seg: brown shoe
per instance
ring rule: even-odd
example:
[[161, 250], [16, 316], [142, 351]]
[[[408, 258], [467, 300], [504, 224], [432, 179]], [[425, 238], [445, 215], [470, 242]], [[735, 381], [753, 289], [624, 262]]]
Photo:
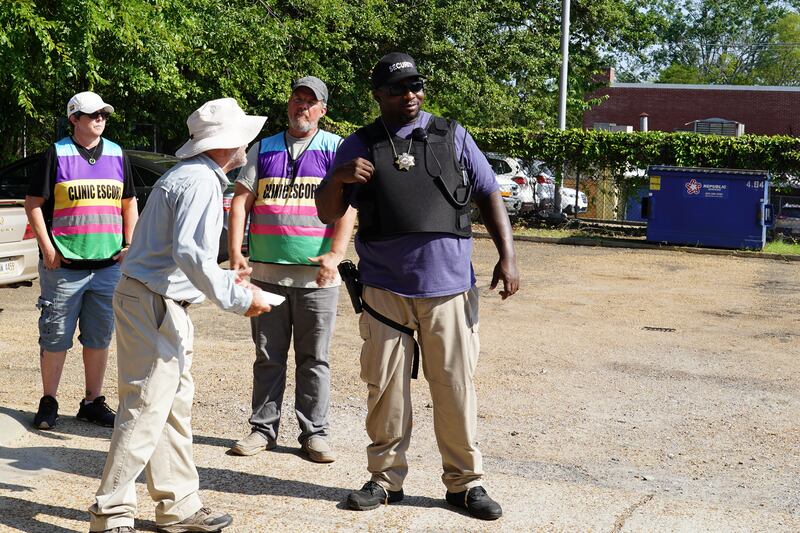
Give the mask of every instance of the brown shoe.
[[274, 440], [269, 439], [258, 431], [252, 431], [248, 436], [238, 441], [229, 450], [232, 455], [247, 456], [256, 454], [262, 451], [275, 449], [278, 446]]
[[157, 526], [157, 533], [181, 533], [200, 532], [211, 533], [218, 532], [231, 524], [233, 520], [231, 516], [227, 514], [212, 511], [207, 508], [202, 508], [189, 517], [180, 522], [174, 524], [163, 526]]
[[301, 449], [311, 461], [318, 463], [329, 463], [334, 462], [336, 457], [326, 438], [321, 436], [313, 436], [309, 438], [302, 444]]

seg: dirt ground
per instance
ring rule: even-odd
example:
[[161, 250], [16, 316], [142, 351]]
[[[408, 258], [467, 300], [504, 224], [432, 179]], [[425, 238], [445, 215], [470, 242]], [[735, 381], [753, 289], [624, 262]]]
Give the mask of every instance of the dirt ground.
[[[359, 380], [357, 322], [343, 291], [333, 347], [332, 440], [340, 459], [329, 465], [309, 464], [298, 452], [293, 382], [290, 376], [278, 450], [244, 458], [226, 455], [227, 448], [248, 432], [252, 353], [248, 321], [205, 304], [190, 310], [197, 330], [194, 374], [197, 386], [194, 411], [195, 453], [205, 505], [234, 514], [234, 524], [226, 532], [300, 531], [800, 531], [800, 263], [650, 250], [632, 250], [517, 243], [523, 289], [506, 302], [487, 288], [496, 256], [490, 240], [476, 240], [474, 263], [481, 292], [481, 356], [477, 371], [480, 441], [489, 493], [503, 505], [505, 514], [497, 523], [483, 523], [445, 507], [428, 388], [423, 378], [414, 384], [414, 433], [404, 502], [369, 512], [350, 512], [341, 504], [348, 492], [366, 482], [365, 385]], [[84, 386], [79, 351], [71, 350], [59, 394], [62, 418], [54, 432], [28, 431], [0, 448], [0, 531], [87, 531], [87, 508], [98, 485], [111, 431], [79, 423], [73, 417]], [[39, 288], [0, 290], [0, 413], [30, 421], [41, 393], [38, 367], [35, 299]], [[139, 486], [139, 530], [154, 531], [153, 505], [142, 482]], [[115, 356], [112, 348], [106, 393], [116, 405]]]

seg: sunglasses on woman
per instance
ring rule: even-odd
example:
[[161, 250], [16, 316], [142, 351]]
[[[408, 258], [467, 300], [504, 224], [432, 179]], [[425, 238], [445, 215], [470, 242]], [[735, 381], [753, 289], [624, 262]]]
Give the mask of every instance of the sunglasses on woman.
[[89, 117], [92, 121], [102, 117], [103, 120], [108, 120], [110, 113], [101, 111], [96, 111], [98, 112], [90, 113], [76, 112], [77, 118], [84, 116]]

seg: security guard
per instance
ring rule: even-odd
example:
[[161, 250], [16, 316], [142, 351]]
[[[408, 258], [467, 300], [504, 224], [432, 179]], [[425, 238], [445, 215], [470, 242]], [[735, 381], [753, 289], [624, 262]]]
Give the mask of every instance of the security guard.
[[425, 96], [423, 80], [412, 57], [402, 53], [389, 53], [378, 61], [371, 74], [372, 94], [380, 109], [380, 117], [344, 140], [336, 155], [334, 167], [317, 191], [316, 202], [321, 221], [331, 223], [343, 216], [351, 205], [358, 209], [358, 231], [355, 243], [366, 312], [360, 317], [362, 379], [368, 384], [367, 432], [372, 442], [367, 448], [369, 480], [361, 489], [350, 494], [346, 502], [351, 509], [367, 510], [402, 500], [412, 426], [410, 383], [415, 361], [415, 340], [408, 332], [415, 333], [422, 352], [422, 368], [429, 385], [433, 401], [435, 433], [442, 458], [446, 502], [481, 519], [492, 520], [501, 517], [501, 506], [490, 498], [482, 486], [482, 458], [477, 446], [477, 404], [473, 377], [479, 351], [478, 326], [478, 293], [471, 264], [472, 245], [469, 204], [474, 199], [499, 252], [499, 261], [495, 267], [491, 287], [503, 281], [503, 299], [518, 291], [519, 278], [510, 225], [493, 171], [469, 134], [458, 123], [420, 111]]

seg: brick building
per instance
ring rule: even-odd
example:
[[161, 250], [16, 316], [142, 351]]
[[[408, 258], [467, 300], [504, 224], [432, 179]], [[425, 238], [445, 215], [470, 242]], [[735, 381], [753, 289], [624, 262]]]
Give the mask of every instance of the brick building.
[[629, 125], [634, 132], [640, 130], [640, 116], [647, 114], [648, 130], [667, 131], [693, 131], [697, 121], [703, 121], [702, 128], [722, 127], [718, 120], [707, 124], [706, 119], [723, 119], [728, 126], [732, 125], [741, 132], [762, 135], [800, 135], [800, 87], [768, 86], [700, 85], [645, 83], [616, 83], [612, 67], [600, 81], [605, 84], [587, 97], [609, 96], [601, 104], [585, 112], [583, 122], [584, 129], [593, 129], [598, 125], [606, 130], [609, 124], [615, 124], [624, 132]]

